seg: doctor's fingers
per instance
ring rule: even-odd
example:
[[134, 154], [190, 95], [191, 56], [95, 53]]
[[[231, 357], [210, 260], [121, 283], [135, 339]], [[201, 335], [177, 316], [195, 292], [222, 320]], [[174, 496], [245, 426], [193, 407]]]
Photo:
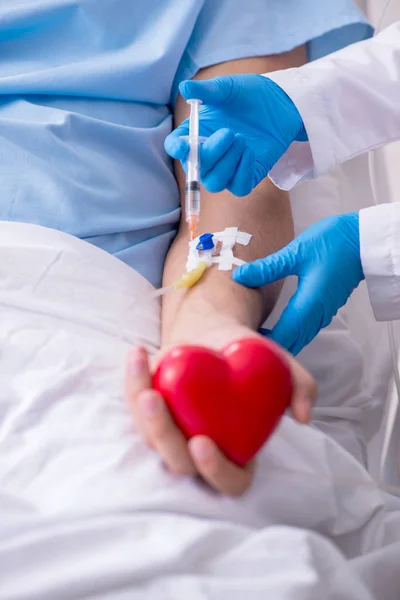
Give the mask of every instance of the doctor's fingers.
[[248, 489], [252, 482], [254, 471], [254, 460], [242, 468], [229, 461], [222, 453], [211, 439], [205, 436], [196, 436], [189, 441], [189, 450], [198, 472], [207, 483], [215, 490], [224, 495], [235, 497], [242, 495]]
[[316, 290], [311, 288], [307, 281], [299, 278], [298, 286], [296, 291], [289, 301], [281, 316], [272, 331], [269, 337], [288, 351], [295, 356], [313, 339], [324, 325], [324, 309], [323, 304]]
[[[234, 177], [246, 150], [246, 142], [244, 137], [240, 134], [235, 134], [231, 145], [227, 150], [214, 164], [212, 168], [208, 170], [206, 176], [204, 162], [202, 164], [202, 182], [204, 186], [208, 191], [213, 193], [220, 192], [227, 188]], [[206, 149], [204, 149], [202, 156], [206, 155]]]
[[215, 77], [208, 80], [187, 80], [180, 83], [179, 88], [180, 93], [186, 100], [191, 99], [196, 99], [200, 100], [205, 104], [216, 106], [221, 106], [234, 99], [238, 91], [238, 79], [229, 75]]
[[255, 158], [253, 150], [247, 146], [233, 175], [227, 188], [234, 196], [243, 197], [251, 193], [254, 186]]
[[289, 276], [297, 274], [297, 258], [296, 245], [292, 242], [281, 250], [262, 259], [259, 259], [236, 268], [233, 273], [233, 279], [238, 283], [247, 287], [256, 288], [264, 286]]
[[189, 149], [189, 145], [188, 140], [182, 138], [189, 135], [189, 120], [187, 119], [167, 136], [164, 142], [164, 147], [167, 153], [174, 159], [183, 161], [186, 160]]
[[213, 132], [202, 144], [200, 149], [201, 169], [200, 174], [203, 181], [206, 178], [209, 172], [213, 170], [221, 159], [225, 156], [234, 144], [236, 139], [234, 132], [226, 128], [221, 128]]

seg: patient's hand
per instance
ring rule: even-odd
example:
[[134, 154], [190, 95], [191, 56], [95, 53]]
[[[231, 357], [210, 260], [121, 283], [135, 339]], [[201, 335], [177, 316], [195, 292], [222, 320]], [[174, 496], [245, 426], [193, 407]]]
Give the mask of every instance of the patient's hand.
[[[168, 469], [173, 473], [184, 475], [199, 475], [213, 488], [223, 494], [231, 496], [238, 496], [245, 492], [252, 482], [254, 463], [241, 468], [227, 460], [210, 438], [203, 436], [194, 437], [188, 442], [174, 422], [160, 394], [151, 388], [151, 370], [147, 353], [143, 348], [133, 348], [129, 355], [126, 374], [126, 392], [139, 431], [150, 446], [159, 453]], [[294, 391], [292, 403], [292, 412], [297, 420], [304, 422], [309, 421], [311, 407], [316, 393], [316, 387], [313, 378], [288, 354], [282, 350], [291, 367]], [[253, 331], [243, 326], [231, 326], [206, 331], [202, 339], [196, 338], [195, 343], [219, 350], [233, 340], [245, 337], [259, 337]], [[156, 362], [167, 349], [166, 347], [157, 357]], [[188, 339], [183, 343], [190, 343]]]

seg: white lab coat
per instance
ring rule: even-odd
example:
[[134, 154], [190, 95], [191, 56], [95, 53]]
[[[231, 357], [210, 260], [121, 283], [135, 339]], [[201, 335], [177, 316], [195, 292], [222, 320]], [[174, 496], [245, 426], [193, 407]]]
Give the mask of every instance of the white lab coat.
[[[374, 38], [351, 46], [331, 55], [302, 67], [274, 73], [267, 75], [284, 89], [297, 106], [307, 129], [309, 143], [294, 143], [271, 171], [270, 177], [280, 188], [288, 190], [301, 180], [316, 177], [355, 156], [393, 141], [400, 139], [400, 22], [393, 25]], [[371, 207], [360, 212], [360, 243], [362, 264], [374, 313], [377, 320], [389, 320], [400, 319], [400, 202]]]

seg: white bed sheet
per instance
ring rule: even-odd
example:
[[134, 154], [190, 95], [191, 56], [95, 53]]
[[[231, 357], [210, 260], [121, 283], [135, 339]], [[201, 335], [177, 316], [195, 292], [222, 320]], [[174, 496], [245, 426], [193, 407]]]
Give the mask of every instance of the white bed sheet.
[[[3, 312], [0, 333], [1, 373], [0, 404], [0, 597], [9, 600], [158, 599], [230, 599], [247, 597], [279, 600], [335, 598], [369, 600], [378, 585], [380, 600], [392, 599], [400, 586], [396, 540], [400, 538], [400, 511], [394, 499], [383, 497], [358, 461], [316, 428], [299, 426], [287, 417], [260, 457], [255, 484], [241, 500], [223, 499], [195, 480], [171, 477], [137, 435], [123, 397], [123, 365], [128, 344], [141, 343], [153, 351], [159, 343], [159, 305], [145, 300], [151, 286], [118, 260], [89, 245], [64, 234], [29, 225], [0, 223], [0, 304]], [[345, 401], [339, 401], [342, 418]]]

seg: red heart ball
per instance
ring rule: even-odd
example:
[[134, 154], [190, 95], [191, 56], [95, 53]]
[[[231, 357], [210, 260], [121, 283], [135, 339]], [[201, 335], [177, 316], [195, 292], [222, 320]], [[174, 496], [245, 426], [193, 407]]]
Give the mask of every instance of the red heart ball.
[[242, 467], [251, 460], [272, 434], [290, 403], [292, 395], [292, 382], [289, 367], [269, 343], [259, 339], [249, 338], [233, 342], [218, 352], [199, 346], [177, 346], [163, 356], [153, 377], [153, 387], [162, 394], [176, 422], [187, 438], [199, 435], [205, 435], [213, 439], [225, 456]]

